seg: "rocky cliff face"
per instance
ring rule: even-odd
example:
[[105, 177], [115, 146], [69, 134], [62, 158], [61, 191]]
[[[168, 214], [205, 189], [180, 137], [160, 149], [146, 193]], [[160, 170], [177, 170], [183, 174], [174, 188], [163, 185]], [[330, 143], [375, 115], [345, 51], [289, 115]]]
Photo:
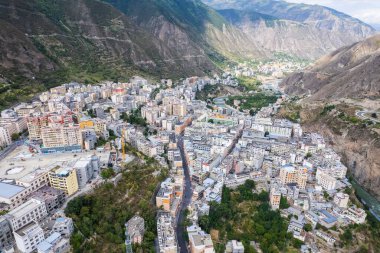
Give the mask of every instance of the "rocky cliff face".
[[288, 94], [300, 95], [301, 94], [310, 94], [312, 100], [320, 100], [331, 99], [335, 100], [339, 98], [349, 97], [356, 98], [378, 98], [380, 95], [380, 74], [378, 70], [380, 65], [380, 35], [376, 35], [366, 40], [338, 50], [322, 58], [311, 68], [303, 72], [291, 75], [280, 84]]
[[375, 30], [371, 27], [358, 20], [329, 8], [314, 5], [296, 4], [288, 3], [284, 1], [262, 0], [204, 0], [204, 2], [217, 9], [223, 17], [238, 27], [249, 37], [249, 41], [253, 43], [256, 47], [260, 48], [268, 54], [272, 52], [282, 52], [307, 59], [316, 59], [334, 50], [361, 40], [375, 33]]
[[343, 122], [337, 115], [343, 111], [347, 114], [354, 113], [355, 109], [346, 104], [337, 105], [334, 110], [324, 115], [320, 115], [325, 105], [318, 103], [305, 103], [300, 114], [303, 127], [305, 131], [315, 131], [321, 133], [336, 152], [342, 156], [342, 161], [348, 168], [350, 173], [362, 186], [379, 199], [380, 199], [380, 138], [378, 129], [360, 124], [356, 125]]

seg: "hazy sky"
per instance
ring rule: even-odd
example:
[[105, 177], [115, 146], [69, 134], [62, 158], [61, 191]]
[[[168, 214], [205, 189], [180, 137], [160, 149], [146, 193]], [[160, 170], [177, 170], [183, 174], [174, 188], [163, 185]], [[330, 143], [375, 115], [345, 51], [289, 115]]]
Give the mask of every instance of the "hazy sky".
[[317, 4], [333, 8], [341, 12], [343, 12], [370, 24], [380, 24], [380, 0], [285, 0], [289, 2], [312, 4]]

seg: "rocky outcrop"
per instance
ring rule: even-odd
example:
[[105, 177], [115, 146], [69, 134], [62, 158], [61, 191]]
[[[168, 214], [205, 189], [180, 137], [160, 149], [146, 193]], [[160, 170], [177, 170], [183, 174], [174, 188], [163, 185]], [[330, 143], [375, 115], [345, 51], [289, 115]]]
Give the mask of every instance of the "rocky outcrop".
[[380, 74], [379, 70], [380, 62], [380, 35], [376, 35], [366, 40], [338, 50], [320, 59], [313, 67], [302, 72], [291, 75], [280, 84], [284, 89], [286, 93], [295, 95], [310, 94], [310, 100], [321, 100], [330, 99], [334, 100], [347, 97], [358, 98], [375, 98], [380, 96]]
[[[315, 131], [321, 133], [335, 151], [341, 155], [342, 161], [349, 169], [349, 174], [353, 176], [363, 187], [380, 200], [380, 134], [374, 129], [360, 125], [352, 125], [341, 122], [334, 111], [324, 116], [320, 114], [323, 108], [323, 104], [310, 104], [308, 103], [303, 106], [301, 113], [302, 124], [305, 131]], [[346, 108], [347, 104], [342, 106]]]

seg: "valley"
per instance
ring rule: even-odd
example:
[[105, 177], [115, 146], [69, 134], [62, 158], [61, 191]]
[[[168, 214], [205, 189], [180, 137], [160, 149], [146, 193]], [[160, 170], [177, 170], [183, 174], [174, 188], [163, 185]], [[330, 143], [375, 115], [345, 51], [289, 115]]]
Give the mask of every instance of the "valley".
[[0, 0], [0, 253], [11, 253], [154, 253], [296, 253], [380, 253], [380, 34], [372, 26], [352, 16], [326, 6], [280, 0]]

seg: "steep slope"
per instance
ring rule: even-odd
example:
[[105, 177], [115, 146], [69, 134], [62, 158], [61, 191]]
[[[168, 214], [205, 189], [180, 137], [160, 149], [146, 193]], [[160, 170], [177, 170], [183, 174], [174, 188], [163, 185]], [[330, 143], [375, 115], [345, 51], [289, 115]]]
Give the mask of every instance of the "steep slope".
[[373, 97], [380, 97], [380, 74], [379, 70], [380, 62], [380, 35], [376, 35], [361, 42], [356, 43], [352, 45], [338, 50], [322, 58], [311, 68], [303, 72], [294, 74], [285, 79], [281, 85], [287, 93], [298, 95], [307, 93], [312, 94], [311, 99], [315, 100], [334, 99], [348, 97], [356, 98]]
[[262, 58], [267, 56], [265, 51], [255, 46], [246, 34], [236, 27], [230, 24], [217, 12], [198, 0], [143, 0], [139, 1], [127, 0], [105, 0], [123, 12], [135, 22], [135, 24], [142, 28], [171, 47], [188, 49], [190, 47], [200, 47], [210, 58], [210, 59], [217, 63], [225, 58], [248, 57], [255, 57]]
[[26, 1], [20, 0], [0, 0], [0, 23], [2, 28], [0, 32], [0, 69], [6, 78], [17, 81], [17, 76], [22, 76], [29, 80], [35, 77], [40, 80], [51, 81], [47, 78], [51, 73], [56, 82], [74, 77], [80, 79], [95, 76], [111, 78], [116, 78], [135, 71], [141, 71], [156, 75], [163, 75], [178, 76], [204, 73], [215, 68], [202, 48], [193, 43], [189, 45], [185, 39], [186, 33], [176, 32], [176, 28], [173, 24], [173, 29], [179, 41], [184, 41], [174, 45], [167, 41], [157, 38], [131, 21], [125, 14], [108, 4], [91, 0], [65, 0], [59, 1], [37, 0]]
[[316, 5], [294, 4], [283, 1], [265, 0], [203, 0], [204, 2], [217, 9], [224, 17], [242, 30], [257, 47], [267, 51], [283, 52], [303, 58], [312, 59], [316, 59], [336, 49], [356, 42], [374, 34], [375, 30], [366, 24], [345, 14], [336, 11], [332, 9]]

